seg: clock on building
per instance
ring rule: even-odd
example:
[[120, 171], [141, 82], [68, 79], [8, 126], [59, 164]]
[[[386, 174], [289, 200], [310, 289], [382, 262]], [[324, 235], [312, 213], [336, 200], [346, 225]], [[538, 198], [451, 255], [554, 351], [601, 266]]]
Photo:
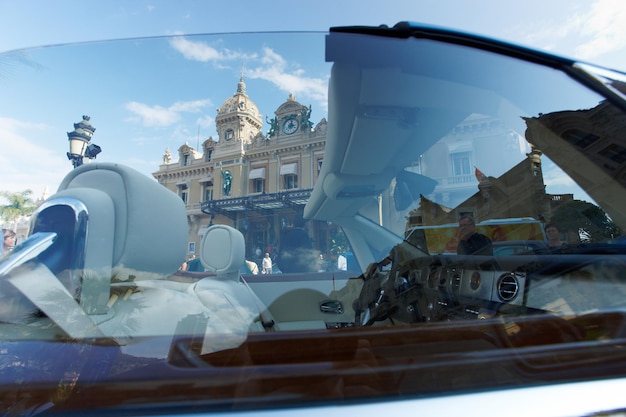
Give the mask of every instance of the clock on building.
[[292, 117], [289, 117], [283, 122], [282, 129], [284, 133], [289, 135], [294, 133], [298, 130], [299, 126], [299, 122], [297, 118], [294, 116], [290, 116]]

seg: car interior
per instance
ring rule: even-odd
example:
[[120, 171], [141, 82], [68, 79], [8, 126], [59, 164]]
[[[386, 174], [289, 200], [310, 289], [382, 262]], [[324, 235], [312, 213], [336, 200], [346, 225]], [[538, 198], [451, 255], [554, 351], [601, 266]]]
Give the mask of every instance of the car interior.
[[[625, 162], [620, 150], [581, 149], [581, 143], [608, 140], [626, 124], [618, 98], [608, 99], [600, 91], [580, 87], [561, 67], [572, 63], [539, 54], [530, 58], [499, 43], [484, 47], [480, 39], [410, 35], [383, 28], [335, 28], [325, 37], [325, 61], [332, 64], [328, 86], [328, 129], [322, 167], [303, 214], [304, 219], [338, 225], [348, 240], [359, 271], [333, 270], [260, 275], [241, 274], [250, 248], [236, 224], [209, 224], [196, 251], [205, 272], [185, 272], [178, 270], [188, 251], [188, 213], [181, 197], [131, 167], [111, 162], [91, 162], [69, 172], [53, 195], [34, 212], [30, 234], [0, 265], [0, 329], [11, 340], [82, 342], [95, 352], [113, 345], [117, 364], [100, 371], [116, 383], [112, 386], [91, 381], [82, 388], [85, 399], [106, 385], [109, 401], [114, 405], [149, 393], [150, 370], [157, 369], [183, 385], [187, 398], [207, 399], [225, 409], [281, 401], [294, 404], [362, 398], [373, 392], [388, 397], [409, 394], [425, 395], [579, 380], [623, 374], [626, 287], [623, 283], [626, 247], [616, 234], [607, 239], [600, 226], [613, 231], [626, 228], [624, 168], [611, 169], [602, 155]], [[547, 183], [575, 187], [584, 198], [605, 210], [601, 223], [584, 222], [572, 232], [577, 240], [557, 250], [548, 249], [541, 234], [537, 243], [493, 238], [495, 254], [430, 253], [422, 234], [417, 240], [405, 239], [410, 228], [454, 223], [469, 211], [488, 220], [502, 212], [538, 216], [555, 200], [546, 193]], [[571, 131], [583, 127], [593, 133], [594, 141], [571, 139]], [[465, 158], [470, 153], [487, 175], [479, 179]], [[597, 121], [620, 114], [607, 134]], [[526, 182], [517, 174], [527, 167]], [[532, 165], [538, 154], [544, 166]], [[139, 366], [130, 359], [143, 358]]]

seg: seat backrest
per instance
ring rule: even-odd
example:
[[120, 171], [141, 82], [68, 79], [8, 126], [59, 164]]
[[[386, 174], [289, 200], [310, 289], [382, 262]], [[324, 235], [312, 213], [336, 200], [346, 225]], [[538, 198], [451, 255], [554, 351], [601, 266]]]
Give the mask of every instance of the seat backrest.
[[230, 226], [224, 225], [213, 225], [208, 228], [203, 237], [200, 247], [200, 259], [203, 265], [208, 271], [215, 272], [217, 279], [239, 281], [240, 267], [244, 264], [245, 258], [245, 241], [242, 233]]
[[106, 314], [111, 280], [124, 281], [161, 278], [176, 271], [185, 257], [187, 241], [187, 224], [186, 209], [180, 197], [147, 176], [131, 168], [112, 163], [89, 163], [74, 169], [64, 178], [57, 192], [42, 204], [34, 214], [30, 233], [43, 232], [55, 232], [59, 236], [53, 247], [42, 255], [41, 261], [58, 277], [66, 277], [68, 282], [62, 282], [80, 301], [82, 307], [90, 314]]

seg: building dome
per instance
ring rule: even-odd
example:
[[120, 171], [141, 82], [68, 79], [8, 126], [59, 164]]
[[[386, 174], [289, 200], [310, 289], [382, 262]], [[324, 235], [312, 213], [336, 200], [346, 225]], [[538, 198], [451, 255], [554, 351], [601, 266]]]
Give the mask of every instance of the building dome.
[[275, 113], [276, 114], [280, 114], [292, 112], [299, 112], [304, 106], [296, 100], [295, 96], [292, 92], [285, 102], [279, 106]]
[[237, 92], [231, 97], [225, 100], [222, 105], [218, 109], [218, 114], [223, 115], [228, 113], [237, 111], [250, 113], [251, 115], [260, 119], [260, 115], [256, 104], [246, 95], [246, 85], [242, 76], [237, 86]]

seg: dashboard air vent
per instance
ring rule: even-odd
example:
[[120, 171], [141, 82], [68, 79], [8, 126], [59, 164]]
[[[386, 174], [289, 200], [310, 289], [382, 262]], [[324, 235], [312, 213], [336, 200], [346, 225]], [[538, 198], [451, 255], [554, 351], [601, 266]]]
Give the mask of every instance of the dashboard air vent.
[[507, 302], [513, 300], [517, 295], [519, 291], [519, 282], [517, 278], [514, 274], [509, 273], [501, 275], [497, 282], [497, 293], [499, 298], [503, 301]]

